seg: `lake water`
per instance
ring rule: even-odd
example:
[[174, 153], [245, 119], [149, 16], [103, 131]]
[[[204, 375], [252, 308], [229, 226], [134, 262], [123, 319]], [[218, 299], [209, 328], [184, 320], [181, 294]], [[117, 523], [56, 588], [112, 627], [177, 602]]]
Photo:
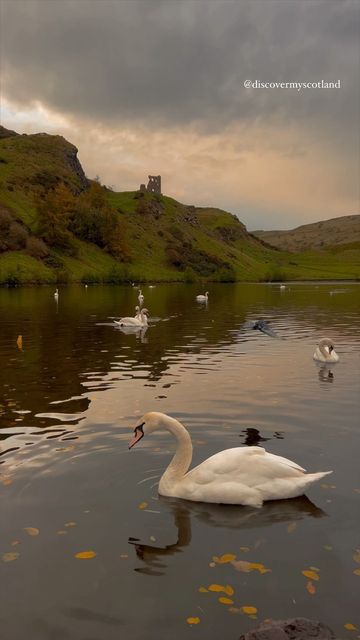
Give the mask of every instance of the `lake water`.
[[[156, 640], [192, 638], [234, 640], [266, 618], [303, 616], [324, 621], [342, 638], [360, 638], [359, 439], [360, 288], [358, 284], [303, 284], [289, 284], [284, 292], [276, 285], [209, 285], [209, 305], [199, 305], [194, 299], [200, 288], [194, 285], [142, 287], [152, 319], [145, 335], [127, 335], [113, 325], [112, 318], [133, 313], [137, 293], [132, 287], [61, 287], [58, 304], [50, 287], [0, 290], [0, 483], [1, 505], [0, 544], [1, 636], [6, 640]], [[203, 504], [157, 497], [157, 482], [172, 456], [174, 442], [168, 433], [153, 434], [129, 452], [127, 445], [138, 417], [151, 409], [174, 415], [188, 427], [194, 446], [194, 465], [221, 449], [260, 443], [270, 452], [288, 457], [311, 471], [334, 470], [333, 474], [310, 489], [306, 498], [268, 503], [261, 509]], [[331, 336], [341, 361], [332, 367], [319, 366], [311, 359], [318, 339]], [[266, 317], [278, 338], [248, 328], [248, 322]], [[213, 584], [232, 587], [224, 592], [207, 590]], [[80, 552], [94, 552], [94, 557], [76, 558]]]

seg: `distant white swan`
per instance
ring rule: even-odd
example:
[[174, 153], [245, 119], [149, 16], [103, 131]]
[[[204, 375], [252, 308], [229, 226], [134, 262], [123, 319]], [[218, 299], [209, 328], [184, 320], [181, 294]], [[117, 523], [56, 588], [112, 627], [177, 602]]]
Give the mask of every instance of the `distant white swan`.
[[199, 302], [207, 302], [208, 300], [208, 298], [209, 292], [206, 292], [205, 295], [203, 295], [201, 294], [196, 296], [196, 300]]
[[241, 447], [224, 450], [212, 456], [190, 471], [188, 471], [192, 458], [192, 445], [190, 435], [180, 422], [162, 413], [150, 412], [137, 421], [133, 437], [129, 444], [129, 450], [143, 437], [159, 429], [165, 429], [175, 436], [177, 443], [175, 455], [159, 481], [159, 495], [180, 498], [197, 502], [201, 502], [246, 505], [254, 507], [262, 507], [263, 501], [292, 498], [302, 495], [311, 485], [332, 471], [307, 474], [305, 470], [290, 460], [267, 452], [259, 446]]
[[59, 291], [57, 287], [56, 290], [54, 293], [54, 298], [57, 299], [58, 299], [59, 295]]
[[328, 363], [334, 363], [339, 361], [339, 356], [335, 351], [333, 343], [331, 339], [327, 338], [320, 339], [320, 341], [314, 353], [313, 358], [318, 361]]
[[138, 298], [140, 305], [142, 305], [144, 301], [144, 294], [143, 296], [142, 291], [143, 290], [139, 289], [139, 294]]
[[116, 325], [117, 324], [123, 327], [147, 327], [148, 325], [147, 315], [149, 313], [147, 309], [140, 309], [138, 305], [135, 310], [136, 310], [136, 315], [133, 317], [124, 317], [114, 321]]
[[280, 285], [280, 290], [285, 290], [286, 288], [287, 287], [283, 284]]

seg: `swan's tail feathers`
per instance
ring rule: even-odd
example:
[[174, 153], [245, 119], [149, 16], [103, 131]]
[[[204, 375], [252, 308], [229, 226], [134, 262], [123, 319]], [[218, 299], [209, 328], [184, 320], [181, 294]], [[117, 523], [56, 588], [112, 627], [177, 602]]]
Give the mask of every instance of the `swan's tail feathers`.
[[295, 477], [278, 478], [270, 483], [268, 483], [258, 486], [257, 488], [261, 493], [264, 500], [271, 500], [295, 498], [304, 494], [313, 484], [329, 474], [333, 471], [327, 471], [325, 472], [318, 472], [310, 474], [305, 473]]

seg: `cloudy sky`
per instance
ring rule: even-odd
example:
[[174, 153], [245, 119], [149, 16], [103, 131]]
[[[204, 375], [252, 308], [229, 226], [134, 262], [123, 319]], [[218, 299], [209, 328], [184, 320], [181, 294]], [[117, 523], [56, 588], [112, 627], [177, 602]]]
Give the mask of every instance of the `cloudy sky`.
[[[118, 190], [134, 190], [150, 173], [163, 175], [163, 192], [189, 204], [218, 206], [236, 213], [248, 228], [289, 228], [307, 222], [359, 212], [359, 145], [360, 2], [351, 0], [1, 0], [1, 124], [25, 133], [44, 131], [63, 135], [78, 147], [80, 159], [89, 178], [98, 175], [104, 183]], [[267, 82], [340, 82], [340, 88], [273, 89], [244, 87], [244, 80]]]

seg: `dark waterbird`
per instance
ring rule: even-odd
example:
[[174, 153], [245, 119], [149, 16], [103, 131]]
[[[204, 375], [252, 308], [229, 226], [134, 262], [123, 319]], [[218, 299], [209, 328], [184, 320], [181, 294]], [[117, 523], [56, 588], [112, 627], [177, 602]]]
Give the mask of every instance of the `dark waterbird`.
[[249, 323], [245, 325], [245, 328], [256, 330], [258, 330], [265, 334], [275, 338], [279, 338], [278, 334], [269, 326], [270, 323], [271, 322], [263, 319], [260, 319]]

